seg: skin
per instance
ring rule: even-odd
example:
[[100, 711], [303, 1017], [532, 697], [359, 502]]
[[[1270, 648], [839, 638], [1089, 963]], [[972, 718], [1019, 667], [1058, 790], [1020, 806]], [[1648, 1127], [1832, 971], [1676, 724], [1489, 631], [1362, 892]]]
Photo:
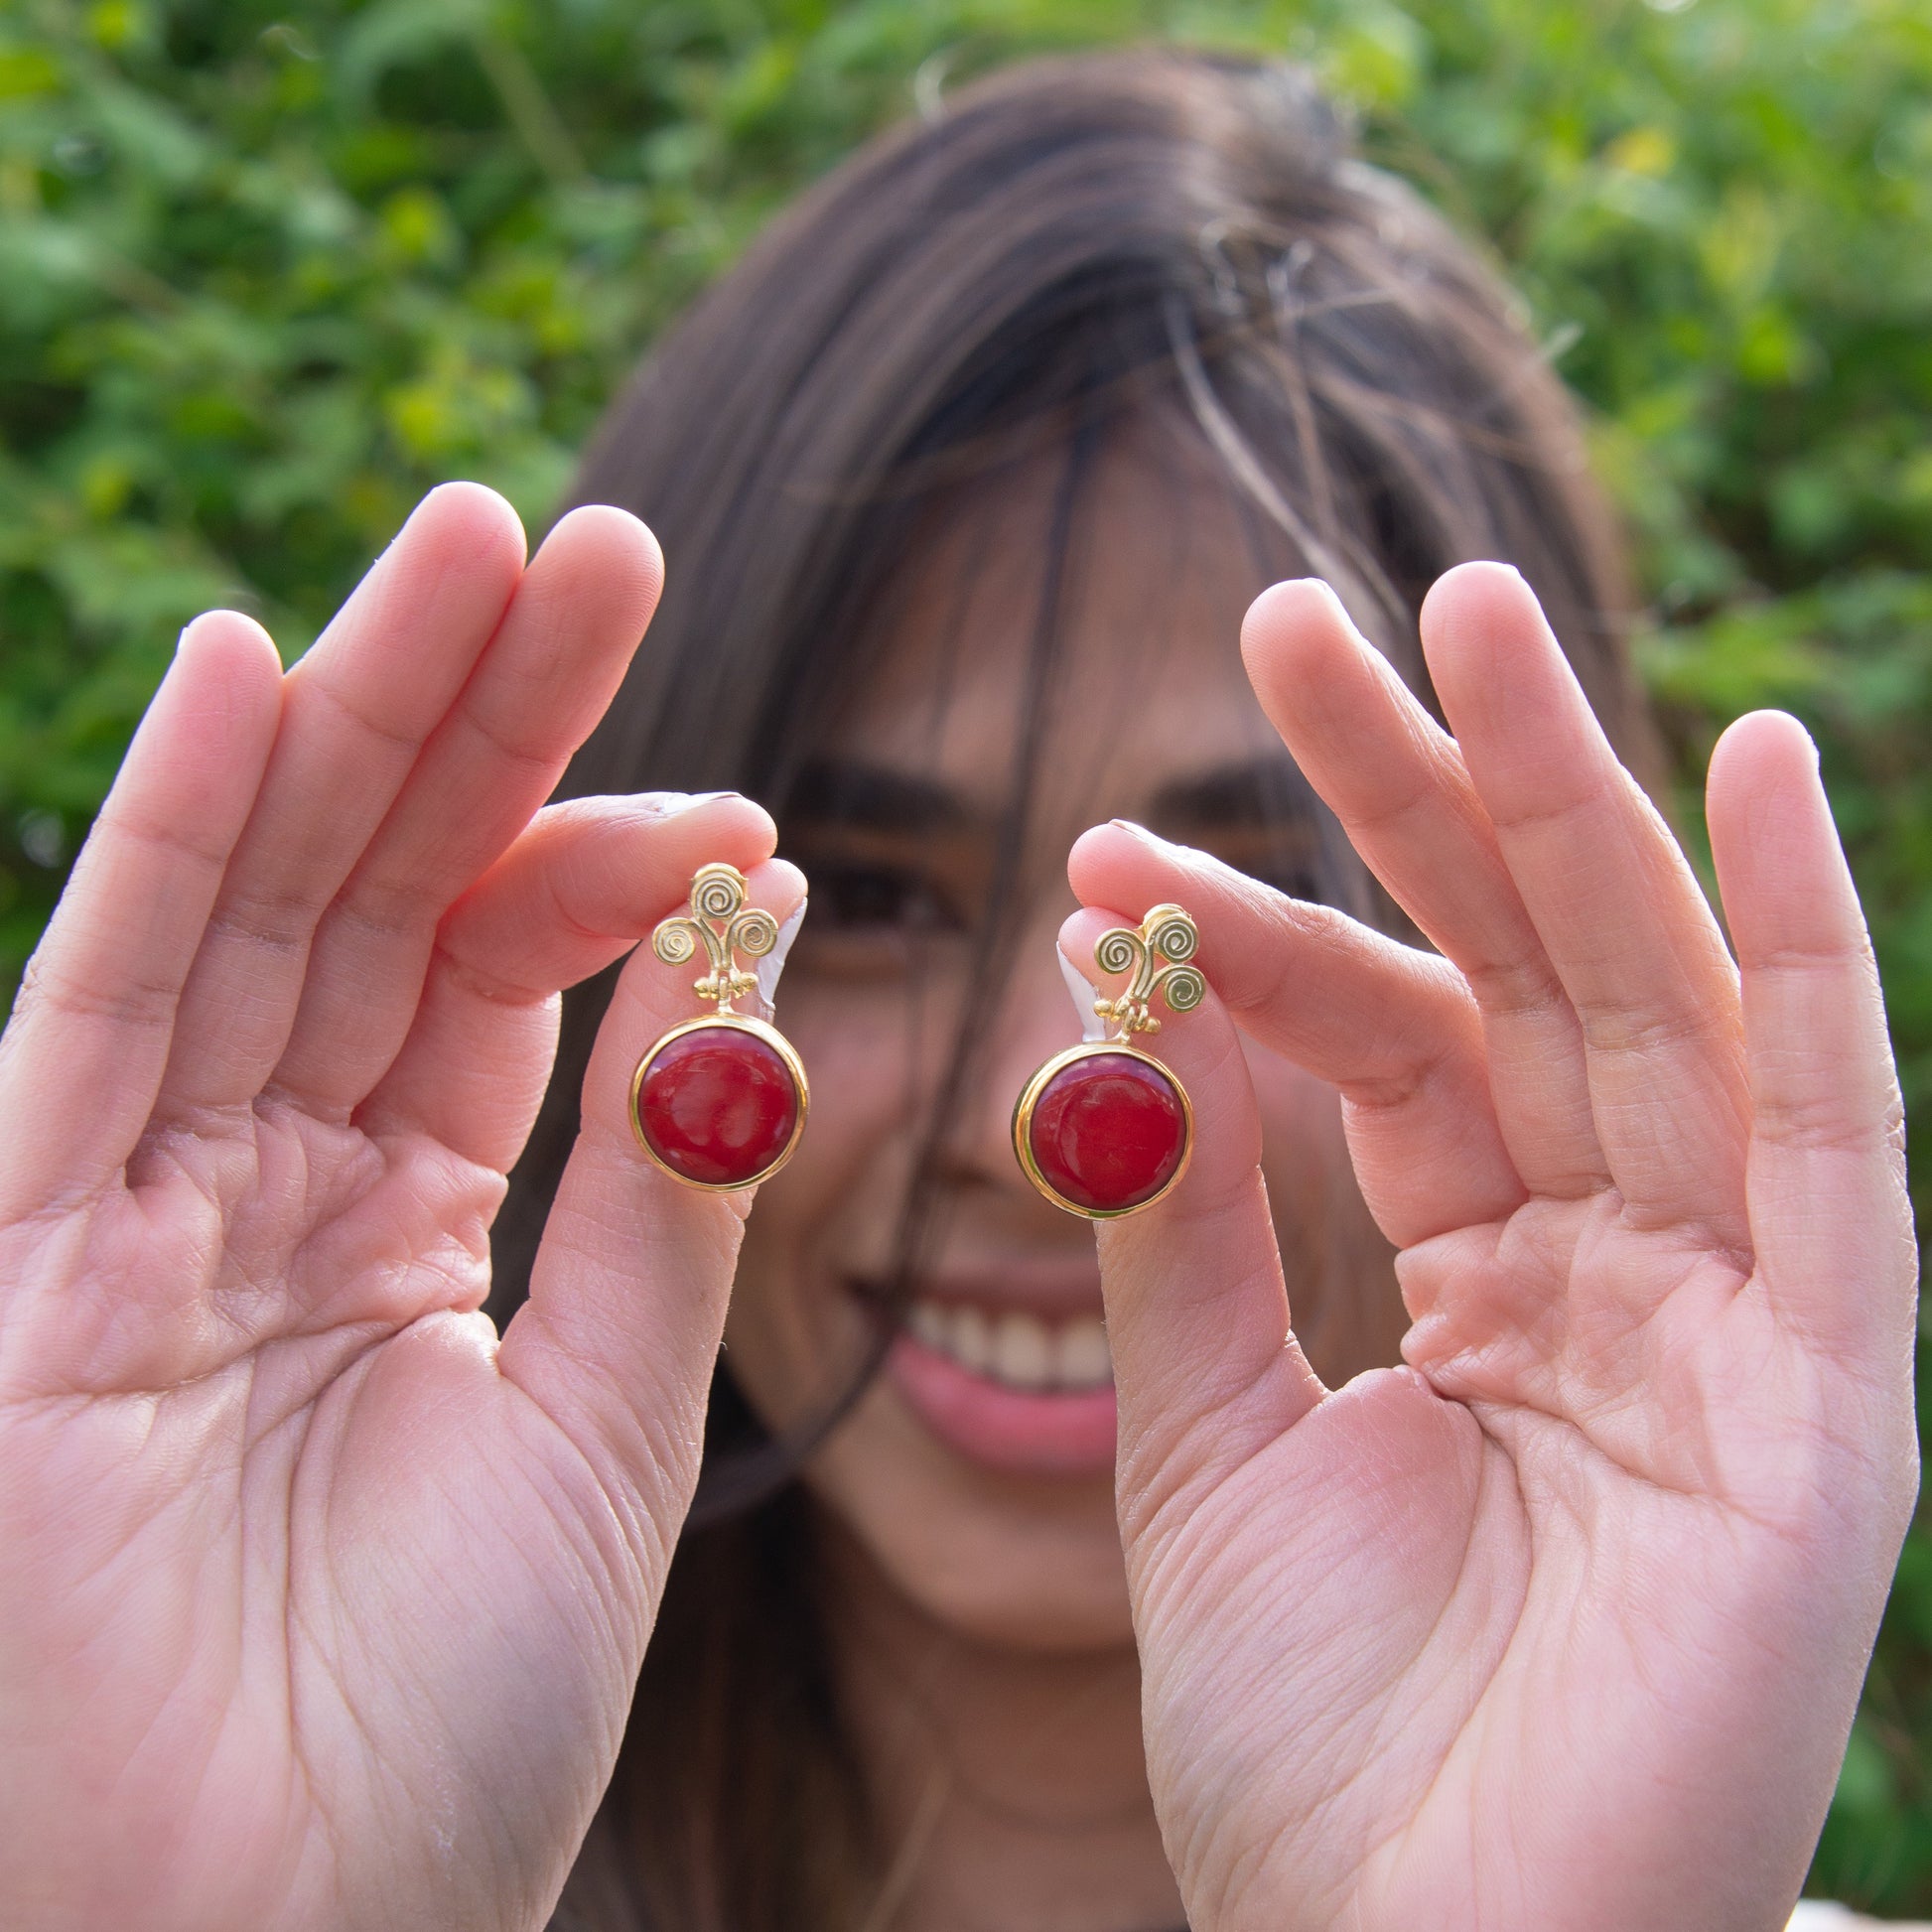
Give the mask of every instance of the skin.
[[[1110, 1467], [1059, 1478], [986, 1466], [934, 1435], [889, 1374], [879, 1376], [807, 1470], [840, 1556], [830, 1624], [896, 1859], [896, 1924], [953, 1932], [1117, 1932], [1176, 1926], [1182, 1913], [1147, 1787], [1140, 1738], [1141, 1686]], [[957, 1030], [1011, 774], [1039, 587], [1034, 570], [984, 571], [980, 558], [1033, 556], [1058, 478], [1048, 460], [985, 499], [954, 505], [934, 542], [912, 559], [876, 671], [821, 749], [827, 762], [892, 790], [893, 812], [802, 810], [785, 825], [785, 846], [814, 882], [813, 907], [784, 972], [781, 1018], [813, 1077], [811, 1130], [796, 1159], [759, 1192], [726, 1334], [733, 1375], [771, 1427], [800, 1423], [852, 1377], [874, 1324], [853, 1285], [887, 1276], [914, 1144], [905, 1119], [926, 1116]], [[1103, 1306], [1092, 1226], [1045, 1203], [1017, 1167], [1009, 1133], [1013, 1097], [1039, 1063], [1080, 1035], [1056, 960], [1068, 846], [1095, 817], [1119, 812], [1192, 839], [1250, 870], [1293, 870], [1297, 839], [1264, 839], [1227, 779], [1284, 758], [1246, 678], [1236, 643], [1251, 559], [1211, 462], [1160, 422], [1135, 426], [1103, 465], [1086, 514], [1098, 547], [1070, 611], [1054, 714], [1070, 721], [1046, 759], [1015, 890], [1024, 911], [975, 1064], [980, 1083], [939, 1150], [921, 1281], [1053, 1316]], [[1396, 1359], [1403, 1323], [1391, 1258], [1349, 1178], [1336, 1090], [1256, 1042], [1245, 1053], [1266, 1130], [1263, 1169], [1309, 1342], [1334, 1380]]]
[[[1736, 967], [1671, 839], [1611, 759], [1521, 582], [1478, 564], [1437, 586], [1423, 633], [1454, 742], [1425, 719], [1319, 586], [1277, 586], [1249, 613], [1242, 647], [1259, 699], [1290, 752], [1444, 956], [1417, 953], [1125, 826], [1074, 843], [1066, 953], [1165, 897], [1196, 913], [1210, 999], [1158, 1042], [1194, 1097], [1199, 1137], [1189, 1175], [1159, 1211], [1102, 1229], [1097, 1250], [1121, 1403], [1117, 1503], [1155, 1817], [1194, 1927], [1772, 1927], [1788, 1909], [1824, 1809], [1916, 1478], [1908, 1395], [1914, 1262], [1878, 984], [1808, 745], [1789, 719], [1741, 720], [1714, 756], [1708, 809]], [[781, 917], [804, 888], [744, 800], [539, 803], [618, 679], [655, 599], [655, 546], [621, 512], [576, 512], [529, 565], [505, 505], [463, 485], [432, 495], [317, 648], [285, 675], [258, 628], [226, 613], [192, 625], [71, 882], [0, 1048], [0, 1530], [1, 1891], [37, 1927], [538, 1926], [606, 1777], [694, 1470], [700, 1412], [747, 1202], [682, 1190], [634, 1156], [622, 1107], [628, 1068], [689, 999], [646, 953], [625, 968], [584, 1089], [584, 1131], [551, 1218], [529, 1302], [499, 1341], [482, 1315], [484, 1229], [549, 1068], [556, 988], [601, 967], [677, 905], [696, 863], [728, 858]], [[1262, 1115], [1237, 1030], [1337, 1088], [1361, 1191], [1399, 1255], [1408, 1364], [1324, 1389], [1297, 1342], [1260, 1166]]]

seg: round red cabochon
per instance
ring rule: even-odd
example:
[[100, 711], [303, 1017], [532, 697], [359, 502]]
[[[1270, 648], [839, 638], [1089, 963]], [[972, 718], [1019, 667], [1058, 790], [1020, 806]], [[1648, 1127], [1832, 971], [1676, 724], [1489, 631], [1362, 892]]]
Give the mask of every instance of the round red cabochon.
[[1120, 1212], [1149, 1201], [1172, 1181], [1186, 1152], [1187, 1120], [1175, 1082], [1156, 1064], [1128, 1054], [1100, 1052], [1078, 1056], [1051, 1076], [1037, 1095], [1027, 1131], [1030, 1150], [1040, 1174], [1066, 1200], [1091, 1212]]
[[748, 1029], [708, 1024], [676, 1035], [653, 1053], [638, 1079], [635, 1104], [638, 1129], [651, 1153], [676, 1174], [706, 1187], [743, 1185], [764, 1173], [787, 1150], [798, 1121], [801, 1096], [789, 1065], [772, 1045]]

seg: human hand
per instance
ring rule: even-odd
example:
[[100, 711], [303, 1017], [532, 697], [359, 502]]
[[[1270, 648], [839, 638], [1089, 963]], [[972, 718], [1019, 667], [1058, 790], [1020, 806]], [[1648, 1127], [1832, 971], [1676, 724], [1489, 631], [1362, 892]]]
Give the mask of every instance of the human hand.
[[689, 986], [645, 954], [621, 976], [585, 1082], [583, 1131], [551, 1215], [526, 1305], [500, 1340], [484, 1314], [488, 1227], [550, 1072], [559, 989], [604, 967], [681, 902], [698, 865], [720, 859], [749, 871], [754, 898], [782, 918], [803, 897], [762, 810], [737, 797], [588, 799], [538, 809], [615, 690], [653, 608], [662, 572], [650, 533], [619, 509], [584, 508], [563, 519], [528, 566], [514, 513], [487, 490], [455, 484], [428, 497], [314, 648], [287, 675], [250, 620], [217, 612], [191, 624], [78, 864], [0, 1043], [0, 1885], [9, 1925], [194, 1932], [540, 1925], [607, 1779], [687, 1497], [746, 1198], [684, 1190], [635, 1152], [625, 1086], [641, 1047], [691, 1009]]
[[[1917, 1481], [1910, 1386], [1916, 1262], [1902, 1168], [1900, 1107], [1872, 957], [1806, 738], [1790, 719], [1762, 713], [1733, 725], [1713, 756], [1707, 809], [1736, 966], [1669, 830], [1610, 753], [1525, 585], [1503, 566], [1468, 565], [1439, 583], [1423, 615], [1426, 651], [1451, 742], [1316, 584], [1280, 585], [1252, 608], [1243, 644], [1255, 689], [1300, 766], [1442, 957], [1413, 950], [1124, 825], [1095, 829], [1074, 847], [1065, 954], [1086, 966], [1099, 931], [1172, 898], [1196, 916], [1209, 1000], [1160, 1041], [1194, 1098], [1198, 1141], [1190, 1172], [1160, 1209], [1098, 1230], [1120, 1405], [1119, 1504], [1143, 1662], [1151, 1782], [1196, 1932], [1480, 1925], [1487, 1932], [1765, 1932], [1786, 1922], [1822, 1821]], [[1260, 1133], [1236, 1027], [1338, 1086], [1358, 1181], [1399, 1257], [1408, 1363], [1324, 1391], [1297, 1347], [1258, 1163]]]

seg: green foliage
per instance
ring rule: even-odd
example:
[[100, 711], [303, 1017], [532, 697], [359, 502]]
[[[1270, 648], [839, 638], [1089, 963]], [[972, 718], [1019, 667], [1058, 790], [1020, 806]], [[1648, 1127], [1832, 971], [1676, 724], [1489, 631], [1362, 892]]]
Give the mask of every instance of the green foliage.
[[[1932, 18], [1917, 0], [12, 0], [0, 14], [0, 976], [18, 971], [183, 621], [217, 601], [254, 610], [296, 654], [426, 484], [479, 476], [540, 520], [594, 416], [644, 341], [785, 197], [867, 133], [958, 77], [1025, 53], [1148, 35], [1304, 58], [1361, 110], [1367, 147], [1491, 240], [1567, 376], [1592, 406], [1597, 458], [1631, 520], [1656, 621], [1642, 647], [1687, 787], [1724, 721], [1754, 704], [1786, 704], [1812, 723], [1875, 928], [1911, 1105], [1932, 1100], [1932, 451], [1920, 438], [1932, 391]], [[1820, 1889], [1892, 1911], [1932, 1911], [1932, 1532], [1909, 1546], [1815, 1876]]]

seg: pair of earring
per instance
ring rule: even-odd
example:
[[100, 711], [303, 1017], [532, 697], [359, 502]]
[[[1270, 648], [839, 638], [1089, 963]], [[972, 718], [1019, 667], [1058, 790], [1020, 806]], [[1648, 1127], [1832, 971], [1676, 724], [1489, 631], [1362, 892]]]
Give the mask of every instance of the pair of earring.
[[[1179, 1181], [1192, 1151], [1192, 1105], [1178, 1078], [1132, 1039], [1162, 1028], [1152, 1009], [1158, 999], [1178, 1015], [1199, 1005], [1207, 987], [1192, 958], [1198, 942], [1195, 924], [1181, 907], [1168, 902], [1152, 909], [1138, 928], [1114, 927], [1100, 937], [1093, 956], [1102, 973], [1129, 976], [1119, 995], [1095, 997], [1086, 1039], [1047, 1060], [1025, 1085], [1014, 1110], [1011, 1141], [1026, 1177], [1054, 1205], [1091, 1219], [1116, 1218], [1152, 1207]], [[809, 1107], [809, 1086], [802, 1060], [785, 1036], [763, 1019], [736, 1011], [734, 1003], [759, 990], [758, 975], [737, 962], [769, 958], [781, 937], [771, 914], [746, 904], [747, 881], [734, 867], [716, 863], [695, 875], [687, 912], [663, 920], [652, 933], [653, 951], [667, 964], [682, 965], [704, 952], [708, 968], [693, 989], [713, 1010], [667, 1031], [642, 1054], [630, 1083], [629, 1119], [641, 1148], [654, 1163], [684, 1184], [717, 1192], [753, 1185], [780, 1170], [799, 1144]]]

